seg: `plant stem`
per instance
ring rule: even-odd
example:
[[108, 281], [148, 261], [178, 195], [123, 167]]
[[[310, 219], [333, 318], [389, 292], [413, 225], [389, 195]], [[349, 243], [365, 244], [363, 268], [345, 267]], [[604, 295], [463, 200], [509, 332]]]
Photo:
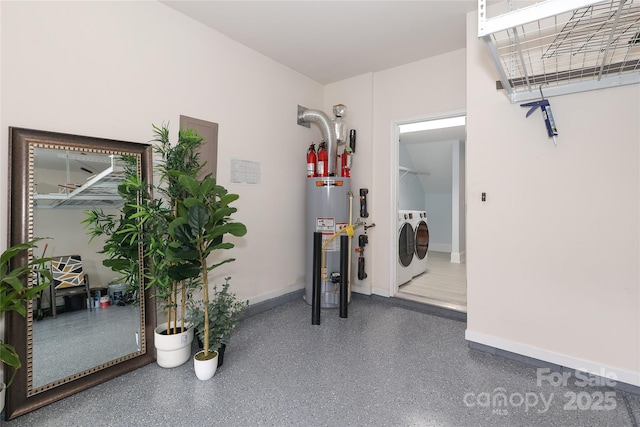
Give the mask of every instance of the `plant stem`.
[[204, 355], [206, 360], [209, 354], [209, 312], [208, 305], [209, 301], [208, 282], [208, 274], [207, 261], [206, 256], [202, 256], [205, 250], [204, 244], [202, 242], [199, 246], [200, 256], [202, 268], [203, 290], [204, 312]]
[[184, 332], [185, 328], [185, 323], [184, 319], [185, 315], [185, 307], [186, 293], [185, 284], [183, 280], [182, 282], [181, 295], [181, 332]]
[[178, 281], [173, 281], [173, 302], [172, 306], [174, 311], [174, 327], [173, 334], [177, 333], [177, 325], [178, 321], [177, 316], [177, 293]]
[[170, 295], [167, 299], [167, 335], [169, 335], [171, 331], [171, 300]]

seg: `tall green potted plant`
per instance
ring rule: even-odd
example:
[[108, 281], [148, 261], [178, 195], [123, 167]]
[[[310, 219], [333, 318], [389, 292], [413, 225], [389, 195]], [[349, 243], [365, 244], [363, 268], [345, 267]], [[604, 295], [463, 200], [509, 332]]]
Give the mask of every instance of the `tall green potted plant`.
[[[169, 226], [169, 234], [173, 237], [173, 241], [169, 246], [171, 257], [182, 260], [184, 265], [189, 267], [183, 269], [184, 276], [197, 280], [202, 284], [202, 300], [199, 306], [203, 313], [203, 351], [195, 354], [196, 375], [201, 379], [207, 379], [212, 377], [217, 366], [217, 351], [211, 349], [210, 336], [210, 323], [209, 272], [222, 265], [234, 261], [235, 258], [217, 259], [210, 265], [209, 256], [234, 247], [233, 243], [223, 241], [226, 235], [240, 237], [246, 234], [245, 224], [233, 221], [231, 217], [238, 209], [229, 205], [240, 197], [236, 194], [228, 193], [223, 186], [217, 185], [216, 180], [208, 176], [200, 180], [186, 174], [180, 174], [177, 181], [189, 195], [178, 207], [176, 217]], [[206, 365], [202, 373], [199, 368], [202, 364]]]
[[[194, 130], [179, 130], [177, 143], [173, 146], [169, 139], [169, 131], [166, 125], [160, 127], [153, 125], [155, 150], [161, 156], [156, 169], [160, 178], [159, 185], [155, 186], [141, 181], [134, 168], [130, 169], [118, 189], [125, 202], [119, 215], [108, 215], [96, 210], [87, 213], [86, 223], [93, 227], [89, 234], [108, 236], [103, 252], [109, 255], [105, 265], [136, 279], [140, 273], [144, 276], [147, 289], [153, 287], [153, 296], [161, 300], [167, 321], [157, 326], [155, 333], [156, 358], [159, 366], [170, 368], [183, 364], [190, 358], [193, 328], [185, 322], [187, 302], [194, 284], [186, 270], [193, 267], [178, 258], [173, 258], [168, 250], [173, 238], [168, 232], [169, 225], [177, 215], [177, 210], [184, 198], [188, 196], [184, 188], [178, 184], [177, 177], [181, 175], [196, 177], [204, 165], [199, 162], [196, 150], [203, 140]], [[145, 270], [141, 272], [136, 271], [138, 256], [137, 246], [141, 243], [143, 250], [143, 255], [146, 259]]]
[[[13, 246], [5, 250], [0, 256], [0, 318], [4, 318], [5, 313], [14, 311], [25, 318], [27, 312], [26, 308], [27, 302], [34, 298], [51, 283], [51, 272], [44, 268], [44, 264], [51, 259], [47, 258], [36, 258], [26, 265], [21, 267], [11, 268], [11, 260], [22, 251], [37, 248], [37, 242], [43, 239], [36, 238], [28, 242]], [[0, 336], [0, 362], [5, 366], [13, 370], [7, 383], [0, 382], [0, 412], [4, 409], [5, 391], [11, 384], [17, 372], [21, 367], [21, 362], [15, 348], [11, 345], [3, 341]], [[36, 270], [43, 282], [33, 287], [25, 286], [25, 278]], [[8, 375], [8, 368], [3, 372]]]

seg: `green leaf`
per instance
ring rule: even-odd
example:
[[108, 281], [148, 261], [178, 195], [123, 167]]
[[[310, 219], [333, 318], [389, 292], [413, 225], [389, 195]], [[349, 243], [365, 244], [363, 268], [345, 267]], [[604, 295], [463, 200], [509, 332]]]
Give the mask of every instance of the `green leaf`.
[[3, 343], [0, 342], [0, 360], [9, 366], [15, 369], [19, 369], [21, 367], [21, 363], [19, 357], [16, 352], [15, 348], [9, 344]]
[[174, 280], [178, 280], [180, 281], [192, 278], [197, 278], [200, 274], [200, 266], [193, 264], [177, 264], [169, 267], [168, 272], [170, 277]]
[[193, 196], [199, 197], [199, 191], [199, 184], [196, 179], [186, 174], [181, 174], [178, 179], [179, 184], [183, 187]]
[[211, 194], [215, 194], [215, 190], [219, 187], [216, 185], [216, 181], [215, 179], [210, 177], [206, 177], [200, 184], [199, 195], [202, 196], [206, 196]]
[[202, 201], [199, 199], [192, 197], [188, 197], [183, 200], [183, 204], [186, 208], [190, 208], [197, 205], [204, 205]]
[[186, 217], [180, 216], [179, 216], [169, 223], [168, 227], [168, 231], [169, 235], [173, 236], [175, 232], [175, 228], [188, 222]]
[[236, 246], [232, 243], [228, 243], [228, 242], [223, 243], [215, 244], [215, 242], [211, 242], [207, 248], [207, 252], [210, 253], [216, 250], [226, 250], [231, 249]]
[[200, 254], [198, 250], [194, 249], [189, 250], [182, 247], [176, 248], [170, 248], [168, 252], [171, 254], [172, 259], [178, 261], [183, 260], [187, 261], [198, 260], [200, 259]]
[[229, 263], [235, 261], [235, 258], [230, 258], [225, 260], [224, 260], [216, 264], [214, 264], [208, 267], [208, 271], [210, 271], [224, 264]]
[[222, 206], [226, 206], [228, 205], [239, 198], [239, 195], [235, 194], [226, 194], [220, 198], [220, 202]]
[[197, 237], [198, 229], [194, 230], [189, 224], [185, 223], [178, 226], [174, 228], [172, 233], [173, 237], [182, 242], [186, 243], [191, 242], [193, 238]]
[[212, 230], [210, 234], [207, 235], [208, 240], [213, 240], [216, 238], [225, 234], [230, 234], [234, 236], [240, 237], [245, 235], [247, 230], [245, 225], [241, 223], [229, 223], [219, 226]]
[[188, 209], [188, 221], [192, 231], [194, 237], [200, 235], [202, 231], [206, 226], [209, 220], [209, 212], [204, 206], [200, 205], [196, 205]]

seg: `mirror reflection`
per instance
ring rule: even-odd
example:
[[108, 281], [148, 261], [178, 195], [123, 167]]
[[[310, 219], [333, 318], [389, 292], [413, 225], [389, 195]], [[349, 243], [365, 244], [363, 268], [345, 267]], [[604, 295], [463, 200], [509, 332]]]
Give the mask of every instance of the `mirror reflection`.
[[130, 292], [117, 274], [102, 264], [104, 257], [100, 252], [105, 241], [98, 237], [91, 241], [82, 222], [86, 217], [85, 210], [100, 209], [109, 214], [117, 214], [123, 203], [117, 191], [117, 187], [124, 174], [124, 162], [115, 154], [47, 146], [33, 148], [33, 235], [50, 239], [42, 241], [35, 254], [53, 259], [41, 268], [51, 269], [55, 281], [34, 304], [32, 326], [33, 334], [32, 361], [29, 366], [31, 373], [31, 391], [71, 377], [140, 351], [141, 311], [138, 302], [139, 292]]

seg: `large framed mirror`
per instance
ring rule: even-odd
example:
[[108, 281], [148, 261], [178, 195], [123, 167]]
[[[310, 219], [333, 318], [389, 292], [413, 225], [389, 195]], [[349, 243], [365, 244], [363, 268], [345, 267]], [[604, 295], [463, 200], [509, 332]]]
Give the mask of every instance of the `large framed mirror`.
[[[26, 319], [13, 312], [5, 319], [6, 340], [15, 347], [23, 364], [7, 394], [5, 417], [11, 419], [154, 361], [153, 331], [156, 321], [155, 304], [144, 284], [143, 278], [139, 278], [133, 290], [124, 287], [114, 272], [103, 266], [102, 241], [91, 240], [83, 223], [87, 210], [100, 209], [107, 213], [119, 211], [123, 202], [116, 191], [124, 169], [123, 156], [132, 160], [143, 180], [152, 180], [152, 150], [151, 145], [21, 128], [9, 128], [9, 246], [28, 241], [36, 237], [45, 237], [33, 251], [15, 258], [15, 265], [25, 265], [32, 257], [53, 259], [42, 268], [55, 269], [54, 259], [79, 264], [85, 278], [83, 285], [70, 289], [56, 289], [53, 285], [28, 305]], [[38, 273], [27, 278], [32, 284], [39, 280]]]

